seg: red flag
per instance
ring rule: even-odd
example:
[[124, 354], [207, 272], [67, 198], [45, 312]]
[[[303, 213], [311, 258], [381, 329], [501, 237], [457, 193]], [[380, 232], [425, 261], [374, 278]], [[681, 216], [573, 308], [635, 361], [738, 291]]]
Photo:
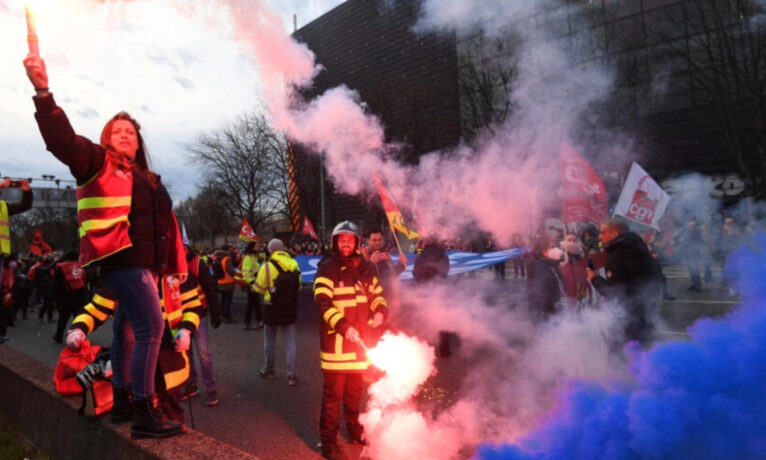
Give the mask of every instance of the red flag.
[[304, 218], [302, 229], [302, 233], [305, 234], [309, 235], [314, 239], [318, 241], [319, 240], [318, 236], [315, 231], [313, 226], [306, 215]]
[[43, 240], [40, 229], [36, 229], [35, 233], [30, 244], [28, 252], [31, 254], [40, 255], [44, 255], [48, 254], [52, 252], [52, 248]]
[[577, 153], [569, 144], [562, 142], [560, 153], [560, 166], [562, 186], [562, 218], [564, 222], [583, 222], [587, 221], [599, 224], [608, 217], [608, 198], [604, 184], [588, 162]]
[[240, 229], [239, 236], [238, 234], [239, 239], [249, 242], [257, 242], [258, 238], [245, 218], [244, 217]]
[[391, 228], [395, 235], [397, 231], [410, 241], [420, 237], [418, 233], [407, 227], [399, 210], [398, 207], [385, 188], [381, 180], [377, 174], [373, 172], [373, 175], [382, 204]]

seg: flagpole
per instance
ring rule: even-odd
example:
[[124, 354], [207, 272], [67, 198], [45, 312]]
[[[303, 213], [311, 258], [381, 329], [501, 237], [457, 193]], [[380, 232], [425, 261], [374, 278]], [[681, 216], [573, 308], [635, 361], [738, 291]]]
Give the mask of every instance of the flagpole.
[[389, 227], [392, 233], [394, 240], [395, 241], [400, 254], [405, 253], [402, 250], [400, 243], [398, 239], [395, 231], [391, 225], [389, 220]]

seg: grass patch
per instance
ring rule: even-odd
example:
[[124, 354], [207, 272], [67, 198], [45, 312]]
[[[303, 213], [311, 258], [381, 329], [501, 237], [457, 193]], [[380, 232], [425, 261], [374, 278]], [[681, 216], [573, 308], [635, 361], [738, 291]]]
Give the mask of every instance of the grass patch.
[[36, 448], [21, 438], [4, 415], [0, 413], [0, 459], [15, 460], [50, 460], [49, 456], [38, 452]]

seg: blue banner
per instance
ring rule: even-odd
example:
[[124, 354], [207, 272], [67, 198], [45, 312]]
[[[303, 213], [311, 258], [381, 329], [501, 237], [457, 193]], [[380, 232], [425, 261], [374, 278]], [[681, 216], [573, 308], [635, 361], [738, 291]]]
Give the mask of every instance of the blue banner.
[[[499, 251], [482, 253], [475, 253], [459, 251], [449, 251], [447, 254], [450, 260], [450, 276], [461, 274], [498, 264], [507, 260], [520, 257], [526, 252], [526, 248], [517, 248]], [[300, 266], [303, 283], [313, 283], [318, 264], [321, 259], [321, 256], [312, 256], [300, 255], [295, 257]], [[409, 253], [407, 255], [408, 262], [405, 270], [399, 277], [400, 280], [412, 280], [412, 270], [417, 254]], [[398, 261], [398, 255], [391, 255], [394, 262]]]

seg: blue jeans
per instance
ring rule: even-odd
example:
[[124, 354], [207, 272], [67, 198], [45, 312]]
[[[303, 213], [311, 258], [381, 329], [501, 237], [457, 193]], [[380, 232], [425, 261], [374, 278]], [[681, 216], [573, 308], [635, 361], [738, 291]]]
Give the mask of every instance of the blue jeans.
[[267, 370], [274, 371], [275, 357], [274, 347], [276, 340], [277, 330], [282, 327], [286, 350], [287, 368], [288, 376], [296, 376], [296, 322], [288, 325], [270, 325], [266, 324], [264, 327], [264, 338], [265, 366]]
[[110, 354], [113, 370], [113, 385], [119, 389], [131, 385], [133, 394], [136, 399], [149, 399], [154, 393], [154, 379], [163, 331], [165, 326], [156, 283], [150, 270], [143, 268], [129, 268], [109, 272], [101, 276], [101, 282], [116, 298], [118, 305], [114, 315], [112, 344]]
[[211, 393], [216, 391], [216, 381], [214, 378], [212, 356], [210, 350], [208, 316], [202, 318], [196, 332], [192, 337], [192, 342], [194, 345], [190, 347], [188, 355], [190, 363], [190, 371], [189, 384], [197, 384], [197, 375], [195, 367], [193, 350], [195, 346], [201, 362], [201, 367], [204, 386], [207, 392]]

